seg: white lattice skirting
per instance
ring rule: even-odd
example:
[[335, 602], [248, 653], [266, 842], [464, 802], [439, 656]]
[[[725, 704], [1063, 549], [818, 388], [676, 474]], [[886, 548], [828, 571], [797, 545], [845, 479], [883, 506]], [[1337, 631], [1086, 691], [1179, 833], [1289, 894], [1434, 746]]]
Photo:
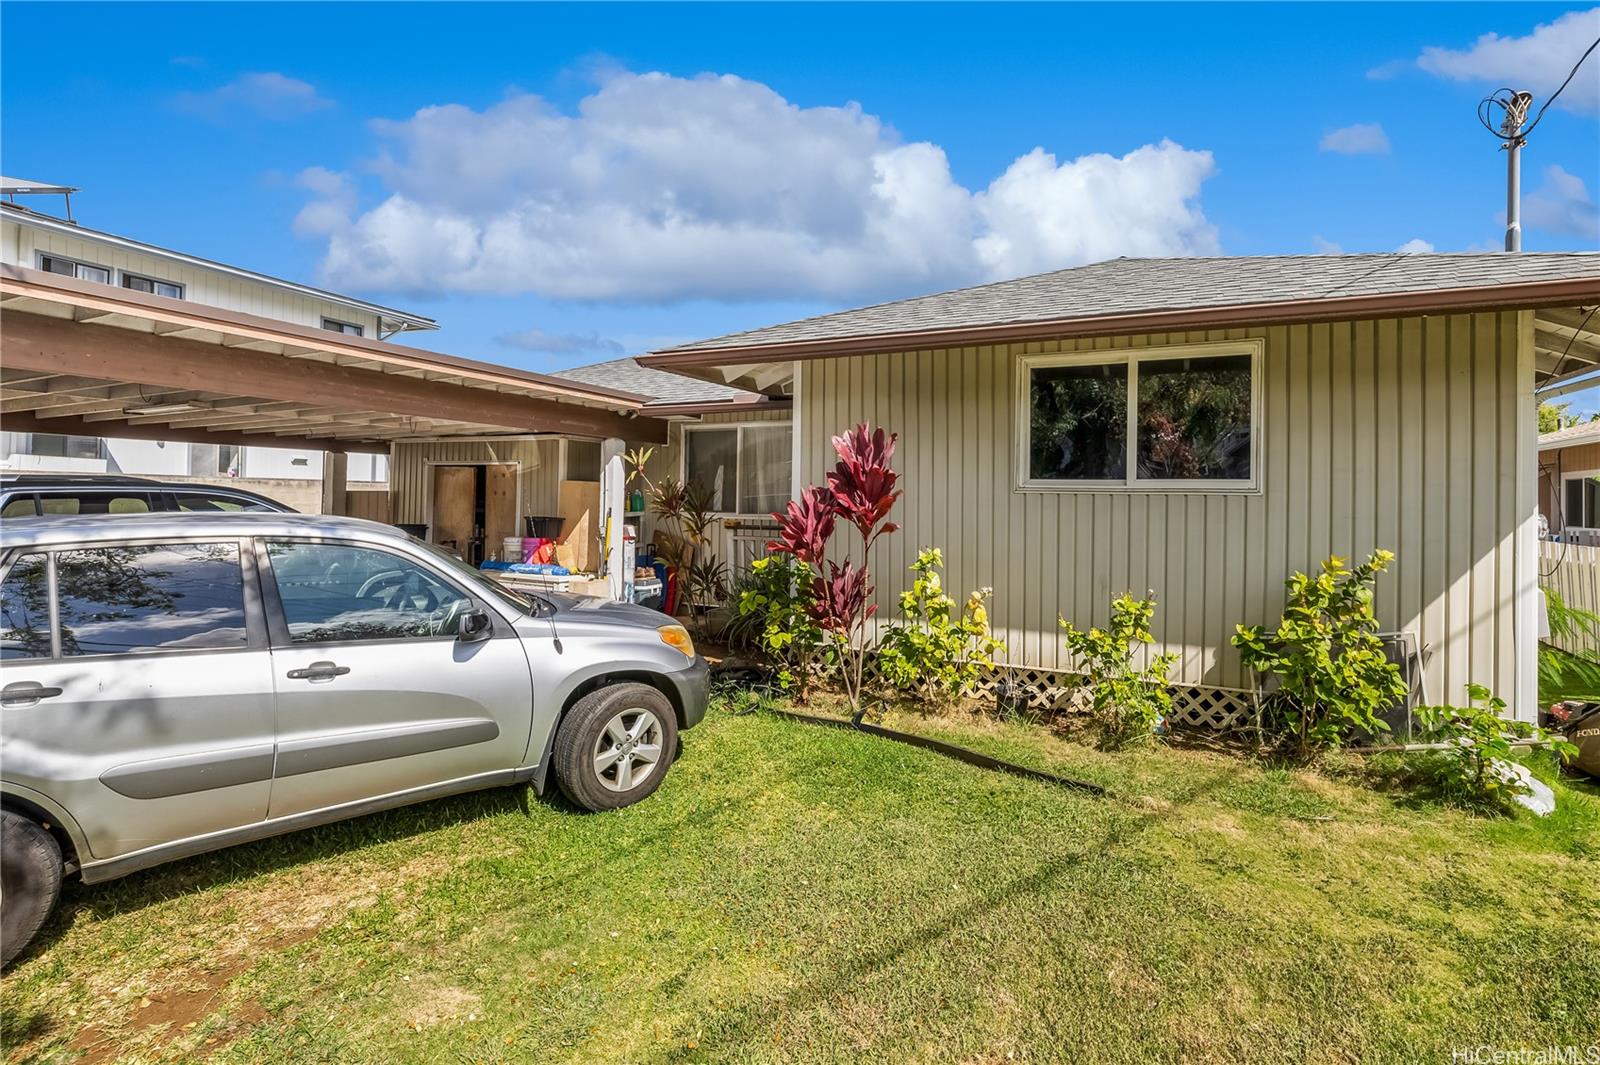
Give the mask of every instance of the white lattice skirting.
[[[1033, 710], [1054, 710], [1069, 706], [1080, 687], [1079, 675], [1028, 667], [1000, 665], [985, 673], [974, 686], [973, 697], [994, 700], [1007, 687]], [[1248, 722], [1256, 712], [1256, 694], [1247, 690], [1201, 686], [1176, 686], [1172, 689], [1175, 723], [1220, 730]]]

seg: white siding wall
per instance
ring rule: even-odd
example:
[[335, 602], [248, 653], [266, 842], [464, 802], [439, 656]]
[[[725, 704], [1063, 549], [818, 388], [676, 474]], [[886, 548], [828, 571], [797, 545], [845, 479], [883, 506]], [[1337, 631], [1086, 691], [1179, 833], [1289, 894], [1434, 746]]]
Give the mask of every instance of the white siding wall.
[[424, 523], [429, 521], [427, 510], [431, 494], [431, 463], [461, 463], [516, 462], [520, 464], [520, 498], [522, 515], [555, 515], [559, 513], [560, 439], [553, 437], [510, 437], [491, 441], [437, 441], [421, 443], [398, 443], [393, 445], [390, 482], [393, 517], [395, 523]]
[[[896, 461], [906, 493], [894, 516], [905, 528], [881, 541], [874, 558], [881, 615], [890, 616], [918, 546], [943, 547], [953, 592], [991, 584], [997, 593], [991, 616], [1014, 664], [1069, 670], [1056, 623], [1059, 614], [1081, 625], [1105, 623], [1110, 598], [1125, 590], [1157, 593], [1156, 635], [1182, 656], [1176, 676], [1189, 684], [1246, 688], [1250, 683], [1228, 641], [1236, 623], [1275, 622], [1283, 604], [1283, 580], [1293, 571], [1313, 568], [1330, 553], [1360, 558], [1379, 545], [1396, 551], [1397, 563], [1378, 585], [1377, 610], [1384, 627], [1416, 630], [1433, 651], [1427, 678], [1431, 698], [1459, 698], [1470, 680], [1516, 696], [1515, 542], [1519, 516], [1519, 451], [1519, 384], [1531, 389], [1531, 363], [1518, 367], [1518, 313], [1507, 312], [1048, 342], [845, 358], [807, 363], [800, 378], [801, 484], [818, 481], [833, 461], [828, 436], [865, 419], [901, 434]], [[1018, 490], [1014, 448], [1016, 376], [1020, 356], [1246, 338], [1265, 338], [1260, 493], [1028, 492]]]
[[[366, 338], [377, 338], [377, 315], [212, 270], [179, 264], [158, 256], [127, 251], [93, 240], [34, 229], [6, 219], [0, 244], [5, 262], [29, 268], [38, 268], [38, 253], [54, 254], [118, 271], [126, 271], [185, 285], [184, 298], [190, 302], [263, 316], [306, 326], [321, 327], [324, 317], [362, 325]], [[121, 286], [120, 274], [112, 282]]]

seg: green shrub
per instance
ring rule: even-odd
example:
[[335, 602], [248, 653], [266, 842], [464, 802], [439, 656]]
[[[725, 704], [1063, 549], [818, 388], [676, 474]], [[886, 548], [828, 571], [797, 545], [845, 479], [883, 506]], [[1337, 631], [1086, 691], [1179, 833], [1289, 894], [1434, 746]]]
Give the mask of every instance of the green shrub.
[[1353, 728], [1376, 734], [1389, 728], [1378, 716], [1408, 693], [1397, 666], [1387, 660], [1373, 609], [1373, 583], [1395, 558], [1391, 552], [1378, 550], [1365, 562], [1351, 570], [1338, 555], [1325, 560], [1316, 578], [1297, 572], [1287, 581], [1288, 601], [1279, 624], [1270, 632], [1262, 626], [1238, 626], [1232, 640], [1246, 668], [1279, 678], [1279, 688], [1263, 700], [1266, 727], [1276, 730], [1302, 760], [1315, 750], [1338, 748]]
[[808, 696], [813, 664], [823, 647], [824, 633], [814, 620], [812, 592], [815, 574], [810, 565], [789, 554], [773, 554], [755, 560], [737, 587], [736, 627], [748, 633], [752, 643], [766, 653], [778, 666], [780, 682], [786, 690], [793, 690], [803, 700]]
[[1600, 635], [1600, 615], [1568, 604], [1554, 588], [1544, 588], [1550, 642], [1541, 641], [1538, 653], [1538, 668], [1541, 702], [1547, 704], [1558, 699], [1577, 696], [1600, 697], [1600, 658], [1588, 650], [1568, 651], [1557, 645], [1587, 644]]
[[1148, 741], [1173, 707], [1167, 674], [1178, 657], [1174, 652], [1157, 655], [1142, 668], [1134, 666], [1135, 652], [1155, 642], [1150, 627], [1156, 605], [1153, 595], [1138, 601], [1126, 592], [1112, 601], [1110, 629], [1079, 630], [1063, 618], [1060, 622], [1066, 645], [1084, 672], [1092, 700], [1092, 712], [1101, 729], [1102, 741], [1106, 747], [1119, 747]]
[[972, 592], [961, 609], [943, 590], [940, 572], [944, 562], [939, 548], [923, 549], [911, 567], [916, 576], [910, 589], [901, 594], [899, 604], [902, 621], [888, 630], [877, 647], [876, 662], [881, 676], [896, 689], [934, 702], [947, 702], [966, 693], [1005, 645], [991, 637], [985, 605], [993, 590], [986, 588]]
[[1423, 752], [1421, 760], [1435, 768], [1445, 797], [1461, 799], [1465, 805], [1508, 812], [1515, 797], [1530, 791], [1521, 781], [1494, 764], [1509, 760], [1514, 739], [1530, 739], [1550, 749], [1559, 760], [1576, 756], [1577, 748], [1563, 739], [1526, 723], [1504, 720], [1505, 702], [1480, 685], [1469, 683], [1467, 706], [1440, 705], [1419, 707], [1415, 713], [1425, 742], [1450, 744], [1444, 751]]

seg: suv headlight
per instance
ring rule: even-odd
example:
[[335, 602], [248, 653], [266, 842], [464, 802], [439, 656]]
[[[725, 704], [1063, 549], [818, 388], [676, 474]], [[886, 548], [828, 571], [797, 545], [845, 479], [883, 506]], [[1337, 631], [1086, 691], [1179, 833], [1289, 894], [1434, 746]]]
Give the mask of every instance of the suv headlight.
[[692, 659], [696, 653], [691, 637], [686, 628], [680, 625], [672, 624], [658, 628], [658, 634], [663, 642], [675, 648]]

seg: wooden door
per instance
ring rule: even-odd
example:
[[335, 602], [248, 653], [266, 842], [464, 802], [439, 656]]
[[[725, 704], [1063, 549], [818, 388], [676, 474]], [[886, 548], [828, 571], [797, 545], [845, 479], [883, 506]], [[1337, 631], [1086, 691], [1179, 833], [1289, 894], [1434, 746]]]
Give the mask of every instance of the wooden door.
[[466, 559], [473, 535], [475, 511], [475, 468], [468, 466], [435, 466], [433, 482], [433, 523], [430, 532], [431, 540]]
[[485, 467], [485, 553], [504, 557], [503, 542], [504, 538], [522, 535], [517, 510], [517, 467], [507, 464], [492, 464]]

